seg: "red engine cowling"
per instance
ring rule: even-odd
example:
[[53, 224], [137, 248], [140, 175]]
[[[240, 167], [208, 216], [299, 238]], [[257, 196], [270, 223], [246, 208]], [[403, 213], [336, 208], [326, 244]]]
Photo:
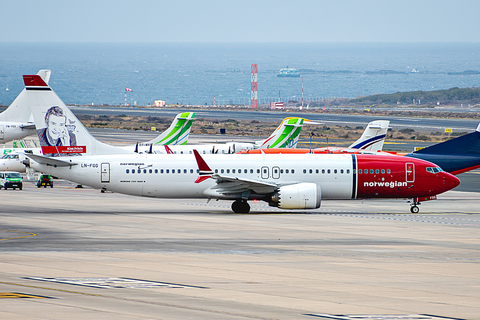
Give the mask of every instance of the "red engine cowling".
[[296, 184], [290, 185], [280, 187], [278, 191], [274, 193], [272, 197], [272, 201], [271, 205], [276, 206], [283, 209], [315, 209], [320, 207], [321, 203], [321, 191], [320, 186], [314, 183], [300, 183]]

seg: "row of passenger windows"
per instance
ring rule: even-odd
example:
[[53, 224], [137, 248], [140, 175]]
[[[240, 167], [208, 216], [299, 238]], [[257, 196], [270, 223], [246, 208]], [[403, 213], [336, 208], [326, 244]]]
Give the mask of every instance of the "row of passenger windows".
[[[349, 169], [344, 170], [344, 169], [337, 170], [339, 169], [321, 169], [321, 173], [323, 174], [328, 173], [326, 174], [331, 174], [333, 171], [333, 174], [338, 174], [336, 173], [344, 174], [344, 172], [349, 175], [350, 171]], [[313, 174], [314, 172], [314, 170], [309, 168], [308, 173]], [[315, 169], [315, 173], [319, 175], [320, 171], [319, 169]], [[307, 173], [307, 169], [303, 169], [303, 173], [305, 174]]]
[[[131, 174], [140, 173], [145, 173], [165, 174], [163, 173], [170, 174], [168, 173], [176, 174], [174, 173], [180, 174], [183, 170], [184, 175], [188, 173], [193, 174], [195, 169], [157, 169], [126, 169], [126, 173], [133, 173]], [[318, 174], [321, 172], [323, 174], [327, 173], [328, 174], [338, 174], [336, 173], [345, 174], [343, 173], [349, 174], [351, 169], [320, 169], [307, 169], [303, 169], [303, 173], [306, 174], [307, 172], [311, 174], [315, 173]], [[215, 173], [228, 174], [242, 173], [242, 169], [215, 169]], [[256, 171], [257, 175], [261, 173], [261, 169], [243, 169], [243, 174], [252, 174]], [[280, 174], [294, 174], [296, 170], [292, 169], [280, 169]], [[263, 169], [264, 173], [268, 173], [268, 169]], [[274, 168], [275, 173], [278, 173], [278, 168]], [[198, 168], [195, 173], [199, 173]], [[362, 173], [361, 168], [358, 173]], [[365, 173], [368, 173], [368, 170], [365, 170]], [[390, 169], [386, 172], [389, 173]], [[373, 168], [371, 172], [373, 174]]]
[[[182, 173], [182, 169], [164, 169], [138, 169], [126, 169], [126, 172], [127, 174], [131, 172], [132, 174], [137, 173], [147, 173], [147, 172], [151, 174], [152, 173], [158, 174], [159, 173], [163, 174], [164, 173], [178, 173], [178, 174]], [[192, 175], [194, 173], [194, 169], [190, 169], [189, 171]], [[188, 171], [187, 169], [183, 169], [183, 173], [188, 173]], [[197, 168], [196, 172], [199, 173], [199, 171]]]
[[[378, 170], [380, 169], [370, 169], [370, 174], [379, 174], [381, 171], [381, 174], [385, 174], [385, 172], [390, 175], [391, 171], [390, 169], [385, 170], [385, 169]], [[369, 169], [364, 169], [363, 172], [363, 174], [367, 174], [369, 173]], [[359, 169], [358, 172], [358, 174], [362, 174], [362, 169]]]

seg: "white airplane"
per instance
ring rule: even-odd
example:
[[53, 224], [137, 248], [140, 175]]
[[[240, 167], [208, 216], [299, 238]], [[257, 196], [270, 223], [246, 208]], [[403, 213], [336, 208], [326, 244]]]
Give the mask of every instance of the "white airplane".
[[[161, 147], [164, 151], [165, 149], [163, 145], [170, 145], [172, 146], [180, 144], [185, 144], [188, 140], [190, 131], [195, 114], [194, 112], [186, 112], [177, 114], [172, 123], [167, 130], [158, 135], [156, 138], [144, 143], [150, 146]], [[26, 159], [26, 154], [43, 155], [41, 148], [0, 148], [0, 154], [3, 155], [0, 159], [0, 171], [9, 170], [7, 171], [25, 172], [26, 169], [22, 162]], [[127, 151], [133, 152], [139, 146], [131, 145], [130, 146], [118, 147]]]
[[168, 148], [160, 147], [150, 149], [147, 144], [142, 144], [145, 146], [142, 151], [159, 154], [171, 153], [176, 154], [192, 154], [194, 149], [203, 154], [225, 154], [238, 153], [244, 151], [256, 149], [281, 148], [295, 148], [297, 144], [303, 124], [306, 123], [314, 123], [307, 119], [295, 117], [289, 117], [284, 119], [272, 134], [264, 140], [252, 142], [232, 142], [212, 144], [198, 144], [176, 145], [169, 145]]
[[[196, 198], [233, 200], [232, 211], [245, 214], [251, 210], [247, 200], [262, 200], [273, 206], [285, 209], [312, 209], [320, 207], [321, 199], [392, 198], [414, 198], [413, 212], [418, 212], [417, 203], [434, 198], [438, 194], [449, 190], [459, 185], [459, 180], [430, 162], [411, 158], [376, 155], [312, 154], [207, 155], [202, 156], [195, 150], [194, 155], [184, 154], [163, 155], [134, 153], [99, 142], [86, 129], [61, 100], [38, 75], [24, 76], [25, 84], [28, 88], [28, 100], [31, 104], [37, 130], [44, 155], [28, 155], [29, 160], [24, 162], [33, 169], [84, 185], [99, 189], [133, 195], [163, 198]], [[45, 121], [45, 115], [55, 108], [61, 108], [65, 118], [56, 120], [69, 126], [69, 137], [62, 139], [53, 133], [57, 139], [58, 145], [50, 145], [41, 140], [51, 124]]]
[[[35, 134], [35, 128], [29, 105], [25, 100], [25, 92], [29, 89], [25, 88], [22, 91], [12, 103], [4, 112], [0, 113], [0, 143], [4, 143], [13, 140], [26, 138], [26, 136]], [[49, 82], [51, 71], [49, 70], [41, 70], [37, 73], [47, 85]]]

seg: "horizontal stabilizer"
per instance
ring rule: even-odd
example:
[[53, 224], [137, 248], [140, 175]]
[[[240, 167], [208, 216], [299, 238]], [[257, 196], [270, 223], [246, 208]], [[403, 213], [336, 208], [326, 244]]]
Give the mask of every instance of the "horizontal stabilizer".
[[20, 127], [24, 129], [34, 129], [36, 128], [34, 123], [29, 124], [21, 125]]
[[71, 161], [73, 160], [62, 160], [55, 158], [50, 157], [46, 157], [41, 155], [26, 154], [26, 156], [39, 163], [44, 165], [48, 165], [56, 167], [66, 167], [71, 166], [79, 164]]

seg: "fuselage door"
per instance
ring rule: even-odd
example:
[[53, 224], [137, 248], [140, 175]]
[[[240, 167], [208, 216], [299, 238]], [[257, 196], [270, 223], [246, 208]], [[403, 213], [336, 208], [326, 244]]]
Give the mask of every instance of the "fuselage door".
[[0, 140], [4, 140], [4, 126], [2, 125], [0, 125]]
[[110, 181], [110, 164], [108, 163], [101, 163], [101, 182], [104, 183], [109, 183]]
[[279, 179], [280, 177], [280, 168], [278, 166], [274, 166], [273, 168], [272, 166], [272, 178], [275, 179]]
[[414, 163], [407, 163], [405, 164], [406, 176], [406, 182], [414, 182], [415, 178], [415, 170]]
[[269, 168], [267, 166], [263, 166], [261, 169], [261, 178], [264, 179], [268, 179], [269, 177]]

